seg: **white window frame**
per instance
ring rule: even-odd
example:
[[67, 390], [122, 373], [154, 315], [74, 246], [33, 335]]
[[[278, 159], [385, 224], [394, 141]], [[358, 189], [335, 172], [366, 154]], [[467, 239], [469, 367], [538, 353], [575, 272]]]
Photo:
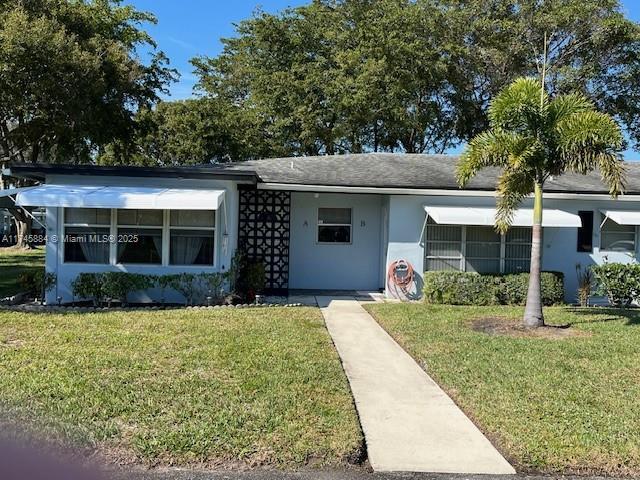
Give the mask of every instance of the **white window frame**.
[[[459, 269], [456, 271], [467, 272], [467, 257], [466, 253], [467, 247], [467, 229], [475, 226], [459, 225], [454, 225], [444, 224], [441, 226], [458, 227], [461, 229], [460, 243], [460, 256], [441, 256], [427, 255], [427, 244], [450, 243], [456, 243], [458, 242], [436, 240], [432, 241], [428, 240], [427, 235], [424, 235], [424, 252], [425, 266], [428, 260], [459, 260]], [[500, 241], [499, 271], [494, 274], [506, 274], [506, 261], [530, 260], [523, 257], [513, 258], [506, 259], [506, 234], [500, 234]], [[494, 257], [473, 257], [473, 259], [480, 260], [485, 259], [490, 261]], [[531, 242], [520, 244], [527, 245], [531, 248]], [[425, 229], [429, 229], [429, 224], [425, 222]], [[477, 243], [488, 243], [486, 242], [474, 242]], [[488, 242], [491, 243], [498, 243], [496, 242]]]
[[[602, 243], [603, 230], [608, 221], [609, 222], [616, 223], [608, 217], [604, 217], [604, 219], [600, 224], [599, 239], [598, 246], [600, 252], [604, 252], [609, 254], [613, 254], [617, 253], [622, 254], [636, 254], [638, 247], [638, 242], [639, 226], [634, 226], [633, 233], [633, 250], [612, 250], [603, 248]], [[595, 218], [594, 221], [595, 224]]]
[[[80, 262], [66, 261], [65, 259], [66, 239], [66, 231], [67, 227], [75, 228], [105, 228], [109, 230], [109, 235], [112, 235], [112, 220], [109, 224], [77, 223], [66, 223], [66, 211], [75, 207], [66, 207], [60, 208], [61, 226], [60, 242], [62, 246], [61, 253], [62, 263], [72, 265], [105, 266], [111, 265], [112, 258], [111, 253], [113, 242], [110, 243], [109, 260], [105, 263]], [[94, 210], [111, 210], [109, 209], [102, 209], [96, 208]], [[111, 212], [111, 221], [113, 216]], [[90, 208], [92, 211], [94, 208]]]
[[[166, 210], [162, 210], [162, 222], [160, 226], [137, 225], [123, 224], [118, 223], [117, 213], [119, 209], [112, 209], [112, 225], [115, 221], [115, 231], [116, 239], [119, 239], [119, 229], [130, 229], [153, 230], [159, 230], [162, 241], [162, 247], [160, 253], [160, 263], [119, 263], [117, 257], [117, 252], [118, 242], [113, 242], [115, 251], [114, 265], [126, 267], [131, 266], [138, 267], [142, 266], [151, 267], [166, 266], [166, 263], [164, 262], [165, 250], [168, 250], [165, 240], [166, 220]], [[143, 210], [150, 210], [148, 209], [131, 209], [136, 211]]]
[[[217, 234], [216, 236], [218, 221], [218, 215], [216, 210], [212, 210], [214, 217], [213, 227], [196, 227], [176, 226], [172, 226], [170, 218], [171, 210], [165, 210], [165, 222], [168, 227], [166, 234], [167, 248], [164, 249], [165, 238], [163, 236], [163, 251], [166, 250], [166, 263], [164, 263], [164, 254], [163, 257], [163, 264], [173, 267], [196, 267], [210, 268], [217, 265]], [[179, 264], [170, 264], [170, 245], [171, 231], [174, 230], [213, 231], [213, 263], [204, 265], [200, 264], [191, 264], [187, 265]]]
[[[205, 270], [209, 271], [218, 269], [218, 238], [217, 234], [220, 230], [220, 217], [217, 210], [213, 209], [215, 217], [214, 227], [172, 227], [181, 230], [212, 230], [214, 234], [214, 247], [213, 264], [209, 265], [170, 265], [170, 214], [171, 210], [163, 210], [163, 222], [161, 227], [130, 225], [117, 225], [117, 209], [97, 209], [110, 211], [110, 224], [87, 224], [75, 223], [69, 224], [65, 223], [66, 210], [75, 207], [58, 207], [59, 225], [59, 237], [61, 246], [59, 250], [59, 263], [71, 265], [83, 265], [94, 267], [114, 266], [119, 267], [134, 267], [138, 269], [164, 267], [179, 269]], [[109, 263], [71, 262], [65, 261], [65, 246], [64, 237], [67, 227], [108, 228], [111, 238], [117, 239], [118, 228], [135, 228], [162, 229], [162, 242], [161, 263], [117, 263], [117, 249], [118, 245], [116, 241], [110, 242], [109, 249]]]
[[[321, 245], [351, 245], [353, 242], [353, 207], [331, 206], [322, 206], [317, 208], [316, 215], [316, 230], [315, 234], [316, 240], [316, 244]], [[320, 234], [320, 226], [328, 226], [349, 227], [349, 242], [324, 242], [319, 240]], [[342, 209], [349, 210], [350, 216], [350, 224], [340, 223], [320, 223], [320, 219], [319, 214], [321, 209]]]

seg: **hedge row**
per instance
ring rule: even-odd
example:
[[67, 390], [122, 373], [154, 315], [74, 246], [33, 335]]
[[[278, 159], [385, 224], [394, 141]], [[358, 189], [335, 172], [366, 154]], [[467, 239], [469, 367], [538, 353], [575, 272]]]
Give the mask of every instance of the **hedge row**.
[[591, 267], [597, 288], [596, 293], [599, 295], [605, 295], [611, 305], [619, 307], [627, 307], [633, 302], [640, 302], [640, 264], [636, 263], [625, 264], [619, 263], [608, 263]]
[[185, 273], [166, 275], [148, 275], [123, 272], [106, 272], [102, 273], [81, 273], [71, 284], [74, 297], [78, 299], [90, 300], [97, 306], [115, 301], [126, 305], [128, 294], [157, 287], [161, 290], [164, 304], [164, 296], [167, 289], [171, 289], [180, 293], [185, 299], [186, 304], [191, 305], [197, 302], [202, 302], [207, 295], [216, 299], [222, 295], [221, 289], [226, 279], [226, 273], [201, 273], [197, 274]]
[[[529, 277], [528, 273], [502, 275], [482, 275], [477, 273], [442, 271], [432, 271], [424, 273], [424, 284], [423, 293], [425, 302], [437, 304], [466, 305], [524, 305], [526, 301]], [[564, 299], [564, 275], [560, 272], [542, 272], [541, 283], [542, 300], [544, 305], [551, 305], [563, 303]]]

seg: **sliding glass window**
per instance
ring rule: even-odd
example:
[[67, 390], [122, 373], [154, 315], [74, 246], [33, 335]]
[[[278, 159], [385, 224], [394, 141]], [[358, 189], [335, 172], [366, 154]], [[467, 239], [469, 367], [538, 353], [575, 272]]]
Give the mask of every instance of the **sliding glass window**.
[[111, 213], [109, 209], [79, 208], [66, 208], [64, 212], [64, 231], [63, 238], [64, 260], [67, 263], [109, 264], [110, 224]]
[[211, 210], [201, 211], [170, 211], [170, 265], [213, 265], [215, 258], [215, 211]]
[[163, 210], [147, 210], [121, 209], [117, 212], [117, 264], [161, 264], [163, 247]]

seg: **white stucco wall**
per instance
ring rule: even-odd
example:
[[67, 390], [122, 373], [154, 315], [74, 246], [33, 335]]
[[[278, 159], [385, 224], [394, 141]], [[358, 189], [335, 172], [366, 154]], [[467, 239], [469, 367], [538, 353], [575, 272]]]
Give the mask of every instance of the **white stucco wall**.
[[[384, 196], [376, 195], [313, 193], [293, 192], [291, 200], [289, 284], [290, 289], [376, 290], [384, 286], [381, 273], [383, 253], [381, 238], [383, 234], [382, 219]], [[319, 207], [335, 207], [352, 208], [352, 242], [348, 244], [318, 244], [317, 239], [317, 216]]]
[[[45, 182], [55, 184], [141, 186], [175, 188], [206, 188], [226, 190], [225, 201], [216, 214], [215, 265], [211, 267], [201, 266], [186, 267], [182, 266], [136, 265], [101, 265], [77, 263], [64, 263], [62, 244], [59, 240], [63, 235], [63, 229], [60, 221], [62, 208], [47, 208], [47, 228], [49, 239], [54, 235], [59, 239], [55, 242], [49, 241], [47, 245], [45, 264], [46, 270], [57, 274], [58, 279], [56, 288], [47, 293], [47, 303], [56, 303], [59, 296], [63, 303], [73, 301], [71, 283], [81, 272], [125, 271], [133, 273], [152, 274], [166, 274], [184, 272], [215, 272], [227, 270], [237, 242], [238, 194], [236, 182], [220, 180], [203, 180], [155, 178], [141, 178], [74, 176], [48, 176]], [[147, 292], [139, 292], [129, 297], [129, 301], [142, 302], [160, 299], [160, 291], [151, 290]], [[183, 302], [182, 296], [174, 292], [167, 295], [166, 300], [170, 302]], [[223, 233], [228, 233], [227, 249], [223, 249]], [[225, 225], [224, 207], [229, 224]]]
[[[550, 209], [560, 209], [573, 213], [583, 210], [594, 210], [593, 242], [594, 248], [592, 253], [577, 252], [577, 228], [544, 228], [543, 269], [563, 272], [565, 276], [566, 301], [573, 303], [576, 299], [577, 282], [576, 265], [580, 263], [583, 267], [606, 262], [618, 262], [627, 263], [635, 260], [632, 255], [618, 252], [604, 252], [600, 250], [600, 224], [602, 220], [600, 213], [601, 209], [640, 210], [640, 202], [620, 200], [571, 200], [545, 199], [544, 207]], [[398, 259], [404, 259], [412, 264], [418, 276], [418, 284], [422, 282], [421, 275], [424, 269], [424, 246], [419, 242], [425, 217], [424, 205], [442, 205], [495, 207], [495, 199], [490, 197], [432, 196], [394, 195], [389, 198], [390, 209], [389, 240], [386, 262], [387, 266]], [[531, 208], [531, 201], [526, 201], [523, 206]]]

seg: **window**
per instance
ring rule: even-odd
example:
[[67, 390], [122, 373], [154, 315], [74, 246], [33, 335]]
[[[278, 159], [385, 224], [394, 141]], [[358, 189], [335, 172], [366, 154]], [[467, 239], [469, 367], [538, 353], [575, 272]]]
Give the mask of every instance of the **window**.
[[137, 210], [133, 209], [125, 210], [117, 210], [117, 264], [162, 264], [162, 257], [163, 210]]
[[505, 246], [504, 263], [503, 273], [515, 273], [528, 272], [530, 268], [532, 236], [532, 229], [529, 227], [511, 227], [503, 237]]
[[429, 218], [427, 228], [427, 240], [425, 245], [426, 261], [426, 270], [461, 270], [462, 248], [462, 227], [458, 226], [442, 225], [438, 225]]
[[633, 225], [621, 225], [607, 218], [601, 228], [601, 235], [600, 248], [604, 251], [627, 252], [635, 252], [636, 238], [636, 227]]
[[492, 227], [474, 226], [438, 225], [429, 218], [427, 224], [425, 235], [425, 270], [451, 270], [484, 273], [510, 273], [525, 272], [529, 270], [531, 243], [531, 228], [525, 227], [512, 227], [505, 236], [498, 234]]
[[466, 247], [465, 252], [466, 266], [465, 270], [470, 272], [487, 273], [491, 273], [500, 272], [500, 262], [501, 236], [491, 227], [466, 227]]
[[352, 217], [352, 213], [351, 208], [318, 208], [318, 228], [317, 239], [319, 243], [351, 243]]
[[592, 252], [593, 248], [593, 244], [592, 240], [593, 236], [593, 224], [594, 216], [593, 211], [579, 211], [578, 214], [581, 220], [582, 226], [578, 228], [577, 241], [577, 252]]
[[170, 265], [214, 265], [215, 215], [215, 211], [170, 211]]
[[67, 208], [64, 212], [64, 233], [63, 244], [65, 262], [76, 263], [109, 264], [110, 209]]

